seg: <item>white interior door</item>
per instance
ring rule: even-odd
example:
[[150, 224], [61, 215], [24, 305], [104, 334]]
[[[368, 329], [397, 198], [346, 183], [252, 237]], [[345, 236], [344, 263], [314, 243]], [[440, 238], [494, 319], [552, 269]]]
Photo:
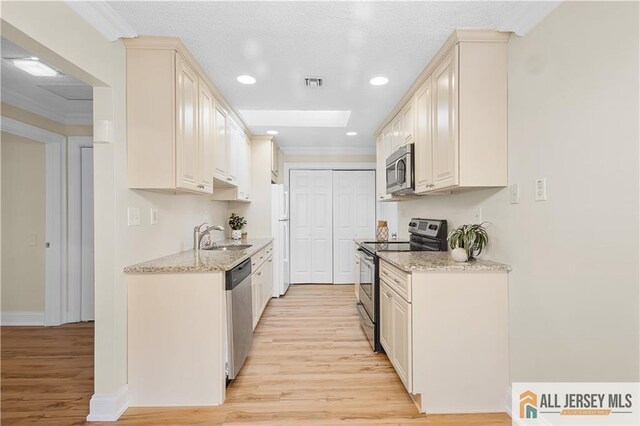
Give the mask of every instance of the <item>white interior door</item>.
[[375, 199], [375, 171], [341, 171], [333, 171], [333, 263], [334, 267], [333, 274], [333, 282], [337, 284], [354, 283], [353, 239], [373, 239], [375, 235], [376, 204]]
[[332, 170], [292, 170], [291, 175], [290, 191], [291, 225], [291, 283], [331, 283], [333, 279], [333, 271], [332, 204]]
[[81, 264], [81, 321], [87, 321], [94, 320], [94, 207], [93, 168], [93, 148], [82, 148], [81, 151]]

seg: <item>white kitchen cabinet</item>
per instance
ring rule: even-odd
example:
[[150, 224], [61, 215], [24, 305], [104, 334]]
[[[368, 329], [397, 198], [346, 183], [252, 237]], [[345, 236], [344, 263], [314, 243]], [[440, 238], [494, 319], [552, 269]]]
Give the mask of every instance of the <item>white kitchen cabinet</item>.
[[376, 199], [379, 201], [385, 201], [392, 200], [392, 194], [387, 194], [386, 187], [386, 160], [390, 152], [391, 146], [391, 132], [389, 131], [377, 137], [376, 144]]
[[281, 153], [280, 149], [276, 142], [272, 138], [271, 143], [271, 169], [272, 181], [278, 182], [280, 172], [279, 167], [279, 160]]
[[414, 161], [415, 167], [415, 189], [416, 193], [423, 193], [429, 191], [434, 187], [433, 180], [433, 87], [432, 78], [430, 76], [418, 90], [414, 98], [416, 117], [416, 124], [414, 148], [415, 157]]
[[177, 180], [176, 187], [184, 189], [198, 191], [198, 165], [199, 161], [198, 144], [198, 100], [199, 96], [198, 83], [198, 76], [180, 55], [176, 55], [176, 112], [177, 116], [176, 131]]
[[216, 103], [214, 110], [215, 141], [214, 146], [214, 178], [221, 182], [228, 182], [228, 165], [227, 142], [227, 111], [220, 105]]
[[380, 263], [380, 342], [396, 372], [408, 391], [415, 396], [421, 412], [436, 414], [459, 412], [487, 412], [503, 410], [504, 396], [509, 384], [508, 303], [508, 275], [506, 270], [488, 271], [421, 271], [405, 272], [381, 258]]
[[458, 49], [455, 45], [435, 69], [432, 76], [433, 82], [433, 120], [432, 161], [434, 190], [456, 186], [458, 182], [458, 139], [457, 122], [458, 84], [457, 80], [458, 70]]
[[273, 294], [273, 258], [272, 254], [273, 246], [270, 244], [251, 257], [252, 273], [251, 277], [252, 293], [253, 325], [254, 330], [257, 325], [262, 314]]
[[238, 184], [239, 168], [239, 152], [241, 148], [242, 139], [244, 134], [241, 128], [232, 118], [227, 121], [228, 128], [227, 131], [227, 137], [226, 141], [227, 147], [227, 165], [228, 163], [227, 181], [230, 185], [237, 186]]
[[214, 156], [215, 134], [214, 117], [215, 99], [210, 89], [204, 80], [200, 78], [199, 83], [198, 133], [199, 133], [198, 141], [199, 177], [198, 187], [208, 193], [213, 193], [214, 165]]
[[415, 149], [415, 194], [427, 194], [432, 192], [459, 191], [466, 189], [507, 186], [507, 46], [509, 34], [488, 30], [456, 30], [437, 53], [383, 124], [381, 133], [385, 141], [389, 130], [399, 121], [402, 143], [391, 137], [393, 147], [413, 141]]
[[238, 200], [245, 201], [249, 201], [251, 197], [252, 160], [251, 153], [251, 140], [243, 131], [240, 137], [239, 170], [238, 189]]
[[407, 301], [394, 290], [385, 279], [381, 279], [380, 284], [380, 341], [397, 373], [408, 392], [412, 393], [412, 384], [411, 343], [412, 345], [411, 332], [411, 304]]
[[230, 120], [230, 124], [227, 128], [228, 133], [227, 142], [224, 149], [232, 154], [227, 156], [227, 164], [231, 164], [230, 171], [224, 176], [224, 183], [216, 181], [218, 185], [214, 194], [211, 198], [214, 200], [227, 201], [235, 201], [250, 202], [251, 198], [252, 163], [251, 140], [237, 124]]

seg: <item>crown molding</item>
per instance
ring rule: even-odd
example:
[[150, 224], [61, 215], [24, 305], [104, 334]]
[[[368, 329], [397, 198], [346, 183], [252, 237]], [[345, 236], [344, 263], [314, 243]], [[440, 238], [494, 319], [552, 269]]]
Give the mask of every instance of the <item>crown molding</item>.
[[0, 122], [0, 131], [9, 133], [43, 143], [61, 143], [67, 140], [65, 136], [25, 123], [6, 117], [2, 116]]
[[307, 155], [375, 155], [375, 147], [281, 147], [280, 148], [284, 153], [286, 155], [294, 155], [298, 154]]
[[65, 0], [66, 4], [99, 32], [103, 37], [109, 41], [114, 41], [120, 38], [130, 38], [137, 37], [137, 33], [106, 1], [79, 1]]
[[93, 125], [93, 116], [92, 112], [78, 112], [68, 113], [62, 110], [38, 101], [31, 97], [27, 96], [8, 88], [2, 88], [2, 101], [8, 104], [52, 120], [58, 123], [66, 125]]
[[539, 2], [523, 2], [517, 10], [517, 12], [507, 17], [500, 23], [496, 29], [500, 31], [510, 31], [519, 36], [524, 36], [556, 8], [562, 1], [541, 1]]

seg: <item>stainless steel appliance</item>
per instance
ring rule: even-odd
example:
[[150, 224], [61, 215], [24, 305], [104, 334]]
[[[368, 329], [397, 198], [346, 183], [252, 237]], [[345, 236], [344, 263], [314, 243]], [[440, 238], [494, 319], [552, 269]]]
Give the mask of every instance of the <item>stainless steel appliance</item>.
[[387, 251], [403, 252], [410, 251], [447, 251], [447, 220], [441, 220], [412, 218], [408, 226], [410, 237], [409, 241], [367, 242], [360, 243], [358, 250], [361, 254], [360, 268], [361, 272], [360, 277], [359, 300], [357, 307], [362, 328], [375, 352], [383, 352], [379, 339], [379, 315], [380, 309], [379, 286], [379, 258], [377, 253]]
[[227, 352], [228, 356], [227, 373], [228, 379], [231, 380], [235, 378], [241, 369], [245, 361], [252, 343], [253, 337], [253, 322], [251, 280], [251, 260], [248, 259], [230, 270], [226, 272], [226, 294], [227, 316]]
[[400, 195], [414, 193], [414, 167], [413, 144], [408, 144], [398, 149], [387, 158], [386, 163], [386, 190], [387, 194]]

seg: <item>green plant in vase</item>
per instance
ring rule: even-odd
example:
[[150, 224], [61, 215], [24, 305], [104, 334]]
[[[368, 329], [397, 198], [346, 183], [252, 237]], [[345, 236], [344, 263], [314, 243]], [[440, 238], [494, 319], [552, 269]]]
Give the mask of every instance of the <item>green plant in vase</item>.
[[[467, 224], [459, 226], [448, 235], [449, 244], [452, 250], [452, 257], [457, 261], [471, 261], [481, 254], [482, 250], [487, 246], [489, 240], [487, 231], [484, 226], [485, 222], [478, 224]], [[465, 250], [463, 254], [459, 249]]]
[[246, 219], [243, 217], [238, 215], [237, 213], [233, 212], [229, 218], [228, 224], [232, 231], [231, 235], [232, 239], [237, 240], [241, 239], [242, 234], [242, 230], [247, 223]]

